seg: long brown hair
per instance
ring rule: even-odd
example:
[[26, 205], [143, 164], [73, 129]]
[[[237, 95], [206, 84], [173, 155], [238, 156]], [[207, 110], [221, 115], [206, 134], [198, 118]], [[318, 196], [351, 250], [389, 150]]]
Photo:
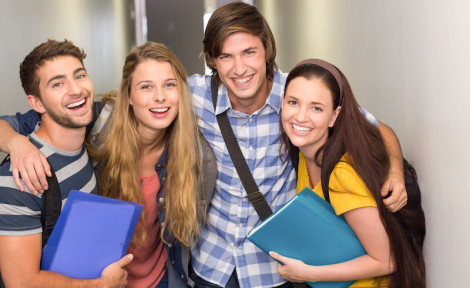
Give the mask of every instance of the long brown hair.
[[[348, 162], [362, 179], [376, 200], [381, 219], [389, 237], [391, 254], [396, 264], [396, 272], [392, 274], [389, 285], [393, 288], [414, 288], [425, 287], [425, 268], [422, 250], [424, 235], [415, 234], [412, 230], [418, 228], [424, 231], [424, 216], [411, 205], [407, 205], [394, 215], [384, 206], [381, 192], [381, 188], [387, 177], [390, 165], [390, 161], [387, 149], [378, 129], [366, 119], [360, 109], [347, 79], [340, 70], [328, 63], [335, 69], [338, 76], [336, 77], [325, 67], [314, 64], [304, 64], [296, 66], [289, 74], [286, 80], [285, 91], [292, 80], [299, 77], [303, 77], [307, 79], [319, 79], [328, 87], [333, 96], [333, 109], [342, 106], [341, 111], [336, 120], [334, 127], [330, 128], [328, 141], [316, 152], [315, 161], [317, 165], [321, 166], [321, 183], [323, 191], [329, 191], [329, 179], [333, 170], [342, 157], [346, 154]], [[293, 160], [300, 151], [291, 143], [281, 125], [281, 133], [282, 145], [289, 150], [289, 154]]]
[[[166, 130], [168, 164], [165, 183], [166, 194], [164, 203], [159, 204], [159, 209], [165, 209], [165, 219], [162, 226], [162, 235], [166, 232], [174, 239], [188, 247], [197, 236], [200, 223], [204, 217], [204, 212], [201, 208], [199, 193], [199, 182], [196, 174], [201, 170], [201, 166], [199, 154], [198, 129], [189, 94], [185, 71], [175, 54], [161, 43], [148, 42], [136, 48], [127, 56], [123, 70], [123, 76], [118, 96], [114, 99], [110, 97], [114, 105], [110, 126], [105, 136], [103, 146], [90, 153], [100, 163], [99, 170], [99, 191], [102, 195], [142, 204], [141, 189], [136, 167], [139, 158], [146, 156], [141, 154], [140, 143], [140, 137], [137, 131], [137, 123], [133, 109], [130, 108], [129, 101], [133, 73], [139, 64], [149, 59], [170, 63], [177, 80], [179, 95], [179, 113], [173, 122]], [[143, 223], [144, 216], [142, 214], [137, 231], [141, 239], [145, 238], [145, 231]]]

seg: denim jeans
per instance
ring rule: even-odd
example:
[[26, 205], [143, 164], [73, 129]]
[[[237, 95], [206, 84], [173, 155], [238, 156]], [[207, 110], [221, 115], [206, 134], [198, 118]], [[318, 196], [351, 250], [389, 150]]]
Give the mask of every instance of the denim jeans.
[[166, 271], [165, 270], [165, 274], [164, 275], [155, 288], [166, 288], [170, 287], [167, 285], [169, 284], [168, 281], [168, 275]]
[[[211, 283], [200, 277], [197, 274], [193, 269], [191, 263], [189, 266], [189, 273], [190, 277], [195, 283], [195, 284], [194, 288], [222, 288], [222, 287], [216, 284]], [[236, 270], [235, 268], [232, 274], [229, 279], [225, 288], [240, 288], [238, 281]], [[276, 288], [291, 288], [293, 287], [292, 283], [288, 282], [287, 282], [279, 286], [276, 286]]]

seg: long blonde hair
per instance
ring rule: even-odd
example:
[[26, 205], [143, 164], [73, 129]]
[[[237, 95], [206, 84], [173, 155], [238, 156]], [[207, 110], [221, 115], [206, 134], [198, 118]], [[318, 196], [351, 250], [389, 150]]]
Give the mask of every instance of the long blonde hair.
[[[162, 184], [162, 188], [167, 190], [164, 203], [160, 203], [159, 209], [165, 209], [165, 219], [161, 227], [162, 237], [165, 231], [169, 231], [170, 240], [176, 240], [188, 247], [198, 236], [199, 225], [206, 215], [201, 206], [199, 191], [201, 184], [197, 176], [201, 168], [199, 153], [198, 129], [189, 94], [185, 71], [175, 54], [164, 45], [152, 42], [147, 42], [133, 50], [126, 58], [119, 94], [115, 99], [111, 96], [114, 106], [110, 126], [105, 135], [103, 146], [89, 153], [99, 162], [99, 191], [101, 195], [142, 204], [141, 188], [137, 173], [136, 163], [142, 156], [140, 146], [140, 137], [137, 131], [137, 122], [129, 103], [133, 73], [138, 65], [148, 59], [170, 63], [177, 80], [179, 95], [179, 113], [173, 122], [166, 130], [168, 166], [167, 164], [166, 182]], [[144, 221], [145, 215], [141, 214], [135, 236], [143, 240], [146, 236]]]

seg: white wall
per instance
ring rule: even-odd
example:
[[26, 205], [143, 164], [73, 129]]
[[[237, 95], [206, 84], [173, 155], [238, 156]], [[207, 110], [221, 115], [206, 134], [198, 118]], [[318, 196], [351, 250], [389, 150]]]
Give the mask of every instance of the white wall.
[[84, 63], [93, 82], [96, 94], [119, 88], [122, 68], [125, 58], [131, 47], [129, 1], [119, 0], [0, 0], [0, 89], [0, 98], [3, 102], [0, 106], [0, 115], [9, 114], [19, 111], [26, 111], [30, 109], [19, 78], [19, 65], [27, 54], [35, 47], [50, 38], [61, 41], [65, 39], [71, 40], [77, 46], [84, 49], [87, 54]]
[[405, 156], [414, 164], [417, 170], [423, 195], [423, 205], [426, 214], [427, 234], [425, 242], [428, 287], [469, 287], [468, 278], [470, 271], [470, 228], [467, 207], [470, 201], [470, 188], [466, 181], [469, 172], [470, 154], [468, 146], [470, 139], [470, 114], [468, 110], [470, 103], [470, 2], [463, 0], [442, 1], [438, 0], [389, 0], [375, 1], [359, 0], [351, 1], [331, 0], [327, 1], [313, 0], [259, 1], [259, 6], [270, 24], [277, 41], [278, 53], [277, 61], [283, 71], [287, 71], [300, 60], [306, 58], [322, 58], [333, 62], [346, 74], [360, 103], [380, 120], [393, 128], [400, 139]]

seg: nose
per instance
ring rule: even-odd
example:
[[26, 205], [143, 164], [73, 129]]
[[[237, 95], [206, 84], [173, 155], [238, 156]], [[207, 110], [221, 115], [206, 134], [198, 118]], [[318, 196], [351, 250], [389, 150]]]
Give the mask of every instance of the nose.
[[234, 63], [234, 72], [235, 74], [240, 76], [244, 75], [246, 71], [246, 67], [243, 60], [240, 58], [235, 58]]
[[166, 96], [164, 90], [160, 88], [155, 90], [154, 101], [158, 103], [162, 103], [166, 100]]
[[69, 81], [68, 90], [68, 94], [74, 96], [80, 96], [81, 94], [82, 88], [79, 83], [75, 82], [77, 81], [71, 80], [73, 81]]
[[297, 111], [295, 118], [298, 122], [303, 122], [307, 120], [307, 109], [303, 107], [300, 107]]

